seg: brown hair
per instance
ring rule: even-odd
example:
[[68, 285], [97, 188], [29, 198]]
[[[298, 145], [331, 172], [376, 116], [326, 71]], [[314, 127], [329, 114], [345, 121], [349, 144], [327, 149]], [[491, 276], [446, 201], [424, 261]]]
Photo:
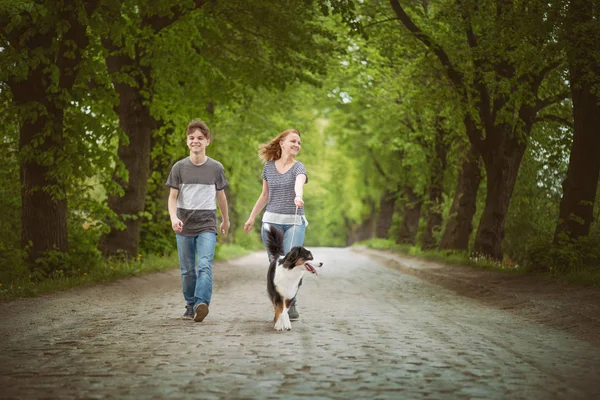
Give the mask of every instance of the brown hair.
[[188, 124], [186, 132], [186, 136], [187, 136], [193, 133], [197, 130], [201, 130], [199, 131], [204, 135], [206, 139], [210, 140], [210, 131], [206, 123], [200, 119], [194, 119]]
[[292, 133], [297, 133], [300, 137], [300, 132], [295, 129], [286, 129], [280, 133], [274, 138], [266, 144], [261, 144], [259, 147], [259, 157], [263, 162], [280, 159], [281, 155], [281, 149], [280, 142], [288, 135]]

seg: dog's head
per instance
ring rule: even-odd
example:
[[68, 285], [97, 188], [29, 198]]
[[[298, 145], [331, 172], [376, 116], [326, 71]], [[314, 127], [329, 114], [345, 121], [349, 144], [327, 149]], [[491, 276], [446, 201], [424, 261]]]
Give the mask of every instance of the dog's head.
[[318, 275], [317, 270], [322, 267], [323, 263], [315, 259], [310, 251], [304, 247], [300, 246], [297, 246], [292, 248], [288, 254], [283, 258], [282, 262], [285, 267], [290, 269], [298, 267], [303, 268], [312, 274]]

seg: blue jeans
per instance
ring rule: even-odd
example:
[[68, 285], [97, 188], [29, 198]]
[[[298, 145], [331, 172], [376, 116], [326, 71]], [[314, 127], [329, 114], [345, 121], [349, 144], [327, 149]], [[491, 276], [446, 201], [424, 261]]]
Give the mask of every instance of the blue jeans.
[[[271, 223], [267, 223], [272, 226], [276, 226], [282, 229], [284, 233], [284, 253], [286, 254], [294, 247], [303, 245], [305, 235], [306, 225], [306, 221], [302, 217], [302, 225], [286, 225]], [[266, 234], [263, 223], [261, 227], [261, 235], [263, 242], [266, 247]], [[296, 304], [296, 297], [293, 298], [291, 304]], [[300, 280], [299, 287], [302, 283], [302, 280]], [[269, 260], [271, 259], [269, 253], [268, 255]], [[293, 237], [293, 243], [292, 240], [292, 235]]]
[[[305, 234], [306, 226], [306, 222], [302, 217], [302, 225], [282, 225], [283, 224], [267, 223], [271, 226], [276, 226], [283, 230], [284, 234], [284, 253], [286, 254], [294, 247], [303, 245]], [[266, 247], [266, 234], [263, 223], [261, 227], [261, 235], [263, 242]], [[292, 241], [292, 235], [293, 237], [293, 244]], [[294, 226], [296, 227], [294, 232]]]
[[214, 256], [216, 243], [216, 232], [206, 232], [195, 236], [184, 236], [176, 234], [178, 253], [181, 272], [183, 295], [187, 304], [195, 306], [201, 303], [210, 304], [212, 293], [212, 264]]

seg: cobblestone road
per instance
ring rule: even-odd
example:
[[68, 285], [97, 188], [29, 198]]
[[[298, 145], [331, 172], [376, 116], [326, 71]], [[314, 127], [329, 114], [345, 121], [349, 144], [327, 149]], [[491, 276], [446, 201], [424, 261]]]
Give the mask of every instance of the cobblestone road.
[[299, 297], [300, 318], [289, 333], [272, 330], [272, 310], [265, 292], [266, 256], [260, 252], [228, 263], [215, 264], [215, 288], [209, 316], [201, 324], [179, 319], [184, 310], [179, 277], [175, 270], [55, 295], [0, 304], [0, 398], [7, 399], [218, 399], [301, 399], [589, 399], [600, 398], [600, 349], [592, 344], [482, 304], [383, 265], [361, 253], [349, 249], [313, 248], [314, 255], [325, 263], [319, 277], [306, 276]]

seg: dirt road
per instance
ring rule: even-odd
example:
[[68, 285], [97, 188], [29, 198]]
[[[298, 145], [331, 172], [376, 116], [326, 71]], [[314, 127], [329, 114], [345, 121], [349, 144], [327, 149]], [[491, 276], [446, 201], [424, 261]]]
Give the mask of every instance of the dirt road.
[[[325, 263], [319, 277], [306, 276], [298, 297], [301, 316], [289, 333], [272, 330], [272, 311], [265, 290], [266, 255], [258, 253], [214, 266], [214, 293], [209, 315], [202, 324], [179, 319], [184, 309], [177, 270], [145, 276], [49, 296], [0, 304], [0, 399], [84, 399], [105, 398], [130, 399], [252, 399], [257, 398], [366, 399], [600, 399], [600, 328], [594, 316], [600, 301], [592, 290], [584, 311], [570, 318], [585, 329], [570, 329], [564, 318], [566, 297], [552, 296], [558, 320], [545, 320], [533, 309], [541, 297], [513, 296], [516, 289], [501, 297], [496, 292], [504, 287], [488, 276], [488, 289], [482, 279], [477, 286], [464, 271], [362, 249], [317, 248], [312, 252]], [[512, 295], [511, 303], [499, 300]]]

